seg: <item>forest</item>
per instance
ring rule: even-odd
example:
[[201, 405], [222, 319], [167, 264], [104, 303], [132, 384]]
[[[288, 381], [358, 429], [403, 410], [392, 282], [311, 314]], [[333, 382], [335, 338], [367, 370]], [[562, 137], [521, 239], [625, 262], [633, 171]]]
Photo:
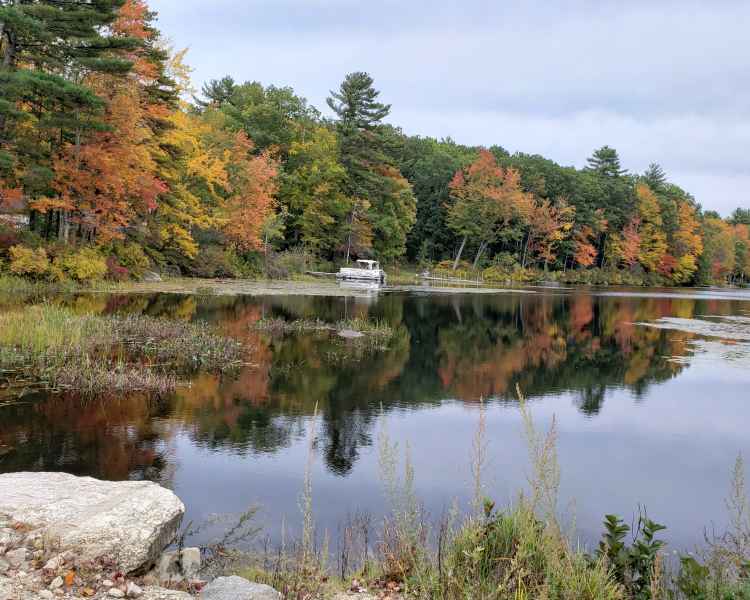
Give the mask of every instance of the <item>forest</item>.
[[0, 272], [49, 282], [140, 279], [146, 271], [197, 277], [292, 277], [310, 270], [331, 270], [353, 258], [374, 257], [389, 266], [408, 265], [439, 274], [476, 277], [490, 282], [554, 280], [569, 283], [604, 283], [642, 285], [745, 285], [750, 279], [750, 208], [738, 208], [728, 219], [702, 208], [693, 196], [673, 183], [656, 162], [641, 174], [625, 170], [614, 147], [595, 148], [583, 169], [559, 165], [543, 156], [507, 151], [498, 144], [488, 148], [464, 146], [452, 140], [411, 136], [386, 121], [392, 107], [382, 102], [370, 74], [351, 72], [326, 100], [333, 118], [326, 117], [294, 89], [257, 82], [238, 83], [229, 75], [194, 89], [186, 53], [167, 44], [156, 26], [156, 15], [143, 0], [93, 0], [85, 3], [50, 0], [0, 1]]

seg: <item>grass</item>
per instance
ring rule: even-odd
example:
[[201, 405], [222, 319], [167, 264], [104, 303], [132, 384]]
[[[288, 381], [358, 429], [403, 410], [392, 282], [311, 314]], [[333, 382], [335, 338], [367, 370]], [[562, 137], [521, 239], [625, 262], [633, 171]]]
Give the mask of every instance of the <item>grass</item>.
[[175, 388], [181, 375], [199, 370], [224, 371], [238, 366], [242, 359], [242, 347], [238, 342], [218, 335], [205, 324], [181, 322], [138, 315], [116, 316], [79, 315], [68, 309], [48, 304], [29, 306], [0, 315], [0, 368], [12, 380], [14, 376], [34, 380], [53, 390], [68, 390], [90, 394], [135, 391], [167, 392]]
[[484, 408], [480, 411], [471, 460], [475, 501], [471, 509], [462, 513], [456, 504], [436, 522], [430, 522], [416, 494], [408, 444], [402, 452], [382, 428], [379, 442], [381, 477], [389, 512], [379, 525], [367, 515], [351, 514], [340, 529], [334, 564], [330, 564], [329, 536], [314, 536], [311, 464], [315, 436], [314, 422], [308, 434], [308, 456], [301, 503], [303, 526], [300, 540], [289, 542], [284, 534], [280, 547], [271, 549], [267, 541], [262, 550], [241, 556], [227, 570], [273, 586], [289, 599], [334, 598], [345, 592], [366, 590], [378, 598], [440, 600], [750, 600], [750, 507], [745, 486], [743, 462], [738, 458], [728, 501], [731, 527], [727, 533], [711, 538], [702, 557], [683, 556], [676, 570], [667, 567], [662, 543], [656, 536], [661, 527], [642, 515], [630, 546], [625, 538], [628, 528], [610, 516], [598, 551], [593, 553], [571, 542], [572, 537], [564, 533], [557, 516], [557, 497], [560, 481], [554, 423], [548, 431], [538, 431], [519, 391], [520, 407], [529, 454], [530, 475], [527, 489], [510, 505], [500, 509], [485, 497], [477, 508], [483, 488], [482, 474], [488, 451]]
[[348, 359], [354, 357], [361, 358], [369, 353], [387, 350], [389, 344], [396, 335], [396, 331], [384, 321], [358, 317], [331, 323], [320, 320], [299, 319], [289, 320], [281, 318], [270, 318], [262, 319], [252, 325], [254, 329], [267, 332], [273, 335], [298, 334], [314, 332], [326, 332], [336, 343], [336, 347], [327, 353], [327, 357], [330, 362], [344, 362]]

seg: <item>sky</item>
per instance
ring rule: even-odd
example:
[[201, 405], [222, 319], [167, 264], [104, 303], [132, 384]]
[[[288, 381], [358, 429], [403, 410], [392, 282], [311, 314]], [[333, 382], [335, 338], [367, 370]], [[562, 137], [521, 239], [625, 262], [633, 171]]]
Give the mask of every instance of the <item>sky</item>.
[[652, 162], [660, 163], [672, 181], [692, 193], [703, 207], [728, 215], [735, 207], [750, 207], [750, 7], [750, 1], [589, 0], [540, 1], [516, 0], [150, 0], [149, 5], [159, 13], [158, 26], [176, 48], [187, 48], [195, 85], [229, 74], [236, 80], [291, 87], [327, 115], [326, 98], [350, 71], [367, 71], [373, 76], [382, 101], [393, 105], [388, 121], [408, 133], [451, 139], [469, 145], [500, 145], [509, 150], [542, 155], [564, 165], [583, 166], [594, 149], [606, 144], [617, 148], [624, 168], [640, 173]]

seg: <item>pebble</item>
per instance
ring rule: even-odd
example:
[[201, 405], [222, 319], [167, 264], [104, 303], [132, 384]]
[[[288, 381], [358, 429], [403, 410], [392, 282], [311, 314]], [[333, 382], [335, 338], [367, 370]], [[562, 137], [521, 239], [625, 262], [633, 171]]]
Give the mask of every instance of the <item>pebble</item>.
[[39, 599], [40, 598], [44, 600], [50, 600], [55, 597], [54, 596], [54, 595], [51, 591], [47, 590], [42, 590], [38, 592]]
[[52, 589], [57, 589], [62, 587], [64, 582], [62, 577], [58, 576], [51, 582], [49, 587]]
[[117, 598], [121, 598], [125, 597], [125, 593], [121, 590], [118, 588], [114, 588], [114, 587], [109, 590], [108, 595], [111, 597]]
[[44, 569], [50, 571], [58, 571], [64, 562], [64, 558], [61, 554], [57, 556], [52, 558], [44, 565]]
[[142, 595], [143, 591], [139, 586], [132, 582], [129, 582], [126, 589], [126, 593], [127, 597], [132, 598], [137, 598]]
[[109, 588], [113, 587], [114, 583], [111, 581], [106, 579], [102, 581], [102, 585]]

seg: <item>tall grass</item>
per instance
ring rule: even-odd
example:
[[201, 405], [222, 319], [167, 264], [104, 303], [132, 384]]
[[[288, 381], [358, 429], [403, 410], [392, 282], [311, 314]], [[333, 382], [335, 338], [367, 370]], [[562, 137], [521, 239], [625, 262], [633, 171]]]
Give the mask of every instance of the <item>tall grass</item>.
[[222, 371], [239, 366], [242, 356], [242, 347], [238, 342], [215, 334], [208, 326], [154, 318], [139, 315], [109, 316], [79, 315], [66, 308], [43, 303], [0, 314], [0, 369], [34, 379], [53, 389], [74, 391], [89, 394], [140, 390], [162, 392], [174, 389], [180, 375], [199, 369]]
[[500, 508], [484, 496], [483, 471], [490, 452], [486, 432], [486, 408], [482, 402], [471, 454], [473, 498], [471, 509], [461, 514], [456, 505], [436, 523], [431, 524], [415, 491], [416, 476], [407, 444], [403, 450], [389, 436], [385, 425], [380, 429], [379, 446], [380, 473], [388, 512], [378, 529], [367, 514], [350, 515], [339, 536], [337, 571], [327, 569], [327, 551], [313, 547], [312, 498], [309, 463], [313, 447], [310, 442], [302, 496], [303, 538], [291, 551], [279, 549], [276, 562], [265, 558], [243, 574], [275, 585], [288, 598], [330, 598], [343, 590], [376, 592], [378, 598], [437, 600], [750, 600], [750, 512], [741, 457], [735, 465], [728, 505], [731, 527], [727, 533], [710, 538], [702, 558], [683, 557], [678, 571], [670, 572], [657, 534], [662, 527], [642, 514], [630, 545], [625, 539], [629, 529], [616, 516], [606, 516], [605, 535], [596, 554], [576, 545], [564, 534], [557, 515], [560, 472], [556, 447], [556, 421], [546, 432], [537, 428], [523, 396], [518, 389], [520, 411], [529, 454], [528, 490], [509, 506]]

